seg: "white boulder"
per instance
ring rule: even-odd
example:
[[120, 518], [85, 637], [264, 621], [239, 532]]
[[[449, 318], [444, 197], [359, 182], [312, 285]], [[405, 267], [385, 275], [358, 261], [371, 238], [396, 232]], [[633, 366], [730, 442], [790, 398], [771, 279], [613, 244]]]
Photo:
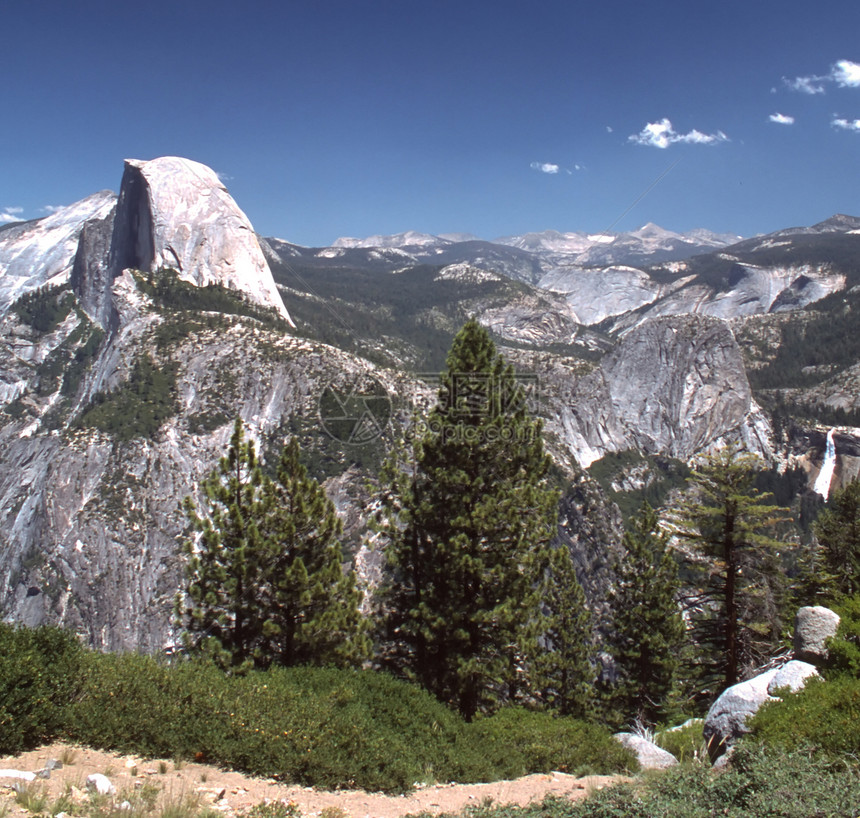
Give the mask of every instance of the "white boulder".
[[678, 764], [678, 760], [672, 754], [650, 741], [633, 733], [620, 732], [614, 735], [617, 740], [635, 753], [639, 762], [641, 769], [663, 769]]
[[836, 634], [840, 621], [840, 616], [828, 608], [821, 606], [810, 606], [800, 608], [796, 614], [794, 634], [794, 651], [797, 659], [815, 664], [820, 662], [827, 658], [826, 640]]
[[113, 795], [116, 791], [114, 786], [111, 782], [105, 775], [98, 773], [93, 773], [86, 777], [86, 786], [89, 791], [105, 796]]

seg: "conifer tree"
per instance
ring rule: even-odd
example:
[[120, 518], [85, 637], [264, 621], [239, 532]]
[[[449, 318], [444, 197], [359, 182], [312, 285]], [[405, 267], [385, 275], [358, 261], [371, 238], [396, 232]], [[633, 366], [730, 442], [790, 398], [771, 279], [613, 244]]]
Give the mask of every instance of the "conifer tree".
[[825, 586], [831, 595], [852, 596], [860, 592], [860, 482], [855, 481], [831, 493], [826, 506], [814, 524], [814, 532], [823, 553], [823, 568], [828, 580]]
[[356, 586], [354, 573], [343, 573], [340, 540], [342, 525], [331, 502], [318, 482], [309, 477], [305, 468], [300, 462], [298, 441], [294, 438], [283, 448], [274, 481], [266, 482], [267, 512], [264, 518], [263, 533], [267, 543], [271, 544], [269, 578], [262, 601], [267, 613], [269, 653], [273, 662], [282, 665], [311, 664], [345, 666], [358, 664], [369, 655], [369, 640], [365, 621], [359, 611], [361, 594]]
[[692, 477], [696, 490], [682, 510], [679, 534], [694, 546], [705, 561], [698, 566], [702, 571], [698, 610], [693, 612], [692, 638], [703, 652], [700, 661], [703, 682], [717, 685], [717, 692], [740, 681], [743, 666], [755, 667], [777, 643], [780, 634], [779, 609], [785, 585], [778, 561], [781, 544], [768, 534], [784, 518], [787, 510], [767, 503], [772, 495], [759, 493], [754, 484], [762, 460], [736, 448], [726, 448], [707, 458], [693, 470]]
[[543, 700], [562, 715], [583, 718], [590, 714], [593, 708], [594, 684], [596, 674], [595, 651], [592, 635], [592, 617], [586, 605], [585, 594], [577, 577], [569, 549], [564, 545], [553, 549], [543, 602], [546, 609], [546, 619], [541, 640], [543, 650], [535, 661], [536, 675]]
[[340, 543], [341, 525], [322, 487], [309, 477], [299, 461], [298, 443], [292, 439], [283, 449], [274, 481], [263, 476], [252, 441], [246, 441], [241, 421], [237, 419], [227, 454], [203, 484], [206, 507], [201, 515], [189, 497], [183, 503], [191, 530], [199, 536], [185, 542], [187, 593], [177, 599], [177, 611], [191, 649], [209, 654], [224, 668], [266, 667], [270, 664], [358, 664], [370, 651], [364, 622], [359, 612], [361, 597], [352, 574], [343, 575]]
[[436, 405], [414, 443], [411, 464], [404, 470], [392, 469], [383, 496], [383, 524], [393, 576], [383, 604], [388, 611], [389, 663], [471, 719], [478, 711], [516, 695], [529, 675], [525, 666], [536, 651], [541, 587], [557, 516], [557, 493], [548, 484], [549, 460], [543, 449], [540, 421], [530, 418], [523, 388], [495, 348], [488, 332], [472, 319], [457, 334], [447, 358]]
[[246, 440], [241, 422], [237, 419], [226, 455], [201, 485], [207, 506], [201, 517], [191, 497], [186, 497], [183, 505], [191, 530], [199, 535], [196, 540], [187, 540], [183, 548], [186, 558], [185, 571], [187, 583], [185, 597], [177, 597], [177, 614], [185, 629], [187, 646], [193, 651], [205, 653], [221, 666], [227, 668], [247, 667], [263, 661], [263, 652], [265, 617], [257, 600], [258, 589], [265, 583], [264, 544], [257, 524], [264, 515], [263, 478], [253, 441]]
[[608, 691], [608, 702], [613, 721], [620, 723], [635, 720], [648, 724], [655, 724], [665, 712], [665, 705], [672, 692], [685, 636], [685, 628], [677, 597], [679, 593], [678, 567], [668, 544], [669, 535], [660, 529], [658, 515], [646, 501], [637, 517], [632, 520], [623, 538], [623, 554], [616, 567], [617, 583], [610, 593], [610, 603], [613, 620], [607, 646], [614, 663], [616, 676]]

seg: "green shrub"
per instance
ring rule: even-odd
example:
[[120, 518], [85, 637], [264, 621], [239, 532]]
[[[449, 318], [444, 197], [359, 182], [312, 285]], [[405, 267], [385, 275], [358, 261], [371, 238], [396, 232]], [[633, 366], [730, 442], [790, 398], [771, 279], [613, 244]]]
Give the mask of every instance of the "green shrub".
[[279, 668], [230, 677], [208, 664], [187, 661], [168, 667], [149, 657], [133, 655], [109, 656], [88, 655], [85, 690], [78, 703], [71, 709], [69, 736], [82, 743], [125, 752], [174, 757], [199, 758], [239, 770], [301, 784], [331, 788], [360, 787], [370, 790], [405, 791], [416, 781], [445, 780], [488, 780], [494, 772], [465, 735], [465, 725], [458, 717], [421, 690], [378, 673], [315, 668]]
[[843, 674], [847, 674], [860, 679], [860, 594], [843, 600], [841, 604], [833, 606], [836, 613], [840, 615], [840, 623], [836, 635], [828, 641], [828, 657], [824, 671], [826, 677], [831, 678]]
[[558, 797], [549, 797], [542, 803], [524, 807], [484, 806], [462, 813], [469, 818], [710, 818], [717, 815], [727, 818], [856, 818], [860, 778], [856, 767], [850, 769], [842, 765], [831, 765], [820, 759], [810, 759], [806, 753], [788, 753], [741, 745], [737, 750], [730, 770], [715, 772], [706, 764], [681, 765], [648, 777], [643, 781], [606, 788], [582, 801], [574, 802]]
[[477, 720], [469, 727], [472, 741], [482, 749], [497, 770], [500, 777], [511, 778], [533, 773], [543, 773], [555, 770], [575, 774], [599, 774], [633, 770], [638, 767], [633, 754], [616, 741], [605, 728], [575, 719], [510, 706], [491, 716]]
[[705, 743], [703, 737], [703, 719], [692, 719], [682, 727], [656, 733], [655, 742], [658, 746], [675, 756], [681, 763], [694, 761], [705, 758], [707, 755]]
[[766, 703], [749, 723], [752, 730], [752, 738], [769, 746], [778, 746], [793, 750], [804, 746], [828, 754], [851, 754], [856, 758], [860, 753], [860, 679], [844, 675], [828, 681], [811, 680], [802, 691], [787, 695], [782, 701]]
[[45, 741], [53, 739], [64, 727], [67, 704], [76, 696], [80, 680], [80, 668], [83, 651], [75, 636], [52, 626], [29, 629], [0, 624], [0, 752], [9, 754], [32, 748]]

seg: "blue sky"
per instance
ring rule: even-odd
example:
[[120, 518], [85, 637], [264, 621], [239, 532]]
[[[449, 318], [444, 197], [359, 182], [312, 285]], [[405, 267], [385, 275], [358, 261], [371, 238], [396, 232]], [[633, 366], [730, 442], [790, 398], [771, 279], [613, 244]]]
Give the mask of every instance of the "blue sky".
[[488, 239], [535, 230], [628, 230], [650, 221], [678, 231], [701, 227], [747, 235], [818, 221], [838, 211], [860, 216], [860, 4], [853, 0], [811, 3], [781, 2], [557, 2], [362, 0], [123, 2], [25, 0], [0, 7], [0, 220], [34, 218], [103, 188], [117, 190], [125, 157], [187, 156], [215, 168], [260, 233], [308, 245], [327, 245], [338, 237], [405, 231], [470, 232]]

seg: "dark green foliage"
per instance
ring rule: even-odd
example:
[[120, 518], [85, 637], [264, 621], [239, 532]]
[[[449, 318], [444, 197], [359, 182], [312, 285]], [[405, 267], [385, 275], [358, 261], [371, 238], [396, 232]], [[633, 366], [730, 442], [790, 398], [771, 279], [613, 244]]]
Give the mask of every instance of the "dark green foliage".
[[536, 686], [545, 702], [563, 716], [586, 717], [593, 708], [596, 659], [592, 636], [592, 623], [583, 590], [578, 580], [568, 548], [563, 545], [554, 550], [551, 557], [549, 573], [542, 601], [545, 608], [546, 618], [541, 639], [542, 650], [535, 660]]
[[659, 731], [655, 735], [655, 743], [672, 754], [681, 763], [697, 761], [708, 761], [707, 746], [703, 738], [703, 719], [692, 719], [686, 726]]
[[274, 480], [263, 475], [252, 440], [246, 442], [241, 421], [236, 421], [228, 452], [202, 485], [207, 504], [202, 517], [189, 497], [184, 504], [191, 530], [198, 536], [185, 543], [187, 595], [177, 600], [177, 611], [187, 632], [189, 648], [211, 655], [220, 666], [228, 668], [309, 663], [347, 665], [359, 663], [369, 651], [364, 622], [358, 612], [360, 597], [353, 574], [342, 573], [340, 543], [341, 525], [322, 487], [309, 477], [299, 461], [298, 443], [290, 441], [282, 452]]
[[[589, 475], [599, 483], [611, 501], [617, 504], [626, 523], [637, 516], [644, 501], [655, 508], [661, 507], [672, 492], [686, 486], [690, 475], [690, 468], [681, 461], [661, 455], [648, 455], [632, 450], [618, 452], [609, 452], [588, 468]], [[644, 482], [643, 487], [629, 490], [618, 490], [617, 485], [627, 473], [632, 473]]]
[[781, 329], [782, 336], [775, 358], [764, 367], [749, 370], [750, 385], [756, 390], [765, 389], [807, 387], [815, 385], [855, 364], [860, 357], [860, 292], [850, 290], [834, 293], [814, 303], [785, 323]]
[[176, 389], [177, 364], [170, 362], [158, 366], [146, 352], [135, 361], [127, 381], [111, 391], [94, 395], [90, 404], [78, 420], [81, 426], [98, 429], [122, 441], [127, 441], [137, 437], [153, 438], [165, 421], [177, 412]]
[[328, 788], [357, 787], [373, 791], [408, 791], [414, 782], [494, 780], [508, 775], [556, 769], [589, 772], [613, 772], [631, 768], [631, 756], [600, 727], [521, 710], [466, 726], [460, 718], [418, 688], [374, 672], [311, 668], [276, 668], [228, 677], [209, 663], [185, 662], [166, 667], [150, 657], [90, 654], [83, 693], [71, 712], [69, 736], [80, 743], [137, 754], [190, 759], [201, 753], [207, 762], [292, 783]]
[[481, 747], [495, 766], [497, 774], [505, 778], [513, 778], [534, 773], [544, 773], [556, 770], [576, 775], [604, 774], [620, 771], [634, 771], [639, 767], [633, 754], [614, 739], [606, 728], [587, 722], [518, 707], [505, 707], [492, 716], [477, 719], [468, 727], [474, 746]]
[[78, 641], [72, 634], [53, 627], [42, 627], [32, 630], [0, 623], [0, 753], [12, 754], [35, 747], [56, 737], [65, 725], [65, 707], [75, 696], [80, 684], [80, 668], [83, 651]]
[[284, 665], [309, 664], [353, 665], [361, 662], [369, 653], [370, 647], [364, 620], [358, 610], [362, 593], [356, 588], [354, 572], [343, 573], [340, 541], [342, 525], [322, 486], [310, 477], [299, 459], [298, 441], [291, 439], [283, 448], [274, 481], [265, 481], [267, 513], [260, 525], [261, 532], [270, 548], [265, 575], [269, 583], [259, 589], [260, 604], [269, 612], [271, 625], [267, 654], [273, 662]]
[[384, 478], [382, 530], [387, 539], [392, 578], [385, 600], [388, 616], [388, 663], [458, 709], [467, 719], [518, 694], [523, 677], [522, 666], [535, 654], [540, 626], [540, 586], [549, 558], [549, 543], [554, 533], [558, 495], [548, 484], [549, 459], [543, 450], [540, 422], [529, 417], [523, 390], [509, 365], [498, 355], [488, 333], [473, 319], [455, 337], [435, 406], [418, 435], [410, 463], [392, 468]]
[[139, 289], [151, 297], [156, 304], [170, 311], [189, 312], [210, 312], [231, 315], [239, 315], [253, 318], [270, 328], [287, 330], [288, 324], [276, 310], [258, 305], [249, 301], [241, 291], [230, 289], [217, 284], [198, 286], [179, 278], [179, 273], [171, 268], [165, 268], [149, 273], [135, 273], [135, 279]]
[[611, 720], [619, 724], [637, 720], [651, 725], [662, 719], [678, 672], [681, 652], [685, 639], [685, 628], [678, 602], [680, 591], [677, 564], [668, 544], [668, 534], [661, 530], [656, 512], [646, 503], [628, 527], [623, 540], [624, 554], [616, 568], [617, 583], [609, 594], [613, 624], [607, 639], [607, 648], [614, 661], [616, 678], [608, 687], [607, 702]]
[[192, 758], [201, 753], [206, 761], [256, 775], [278, 778], [286, 782], [327, 788], [358, 787], [373, 791], [405, 791], [417, 780], [485, 780], [494, 774], [476, 747], [468, 743], [462, 721], [421, 690], [380, 674], [316, 668], [277, 668], [228, 677], [209, 663], [185, 662], [165, 667], [149, 656], [92, 656], [81, 701], [73, 709], [69, 733], [74, 740], [97, 747], [154, 756]]
[[713, 818], [719, 816], [726, 818], [856, 818], [860, 777], [856, 766], [833, 765], [822, 759], [810, 758], [803, 750], [793, 753], [756, 747], [750, 748], [740, 746], [736, 752], [731, 769], [717, 772], [702, 764], [681, 765], [636, 782], [608, 787], [583, 800], [576, 801], [550, 796], [541, 803], [520, 807], [512, 805], [498, 806], [489, 803], [469, 808], [460, 814], [461, 818]]
[[780, 611], [784, 592], [783, 574], [776, 558], [781, 544], [768, 535], [785, 516], [785, 510], [766, 503], [770, 496], [761, 494], [754, 487], [761, 460], [737, 449], [725, 449], [699, 463], [692, 473], [696, 491], [683, 508], [679, 534], [693, 545], [707, 561], [707, 567], [697, 579], [702, 592], [694, 599], [692, 636], [701, 653], [694, 664], [702, 671], [700, 685], [717, 684], [714, 694], [740, 680], [744, 667], [756, 667], [777, 644], [781, 633]]
[[826, 507], [819, 515], [813, 528], [821, 547], [823, 559], [819, 569], [825, 571], [829, 578], [827, 586], [831, 594], [851, 596], [860, 592], [860, 481], [854, 481], [843, 488], [834, 490], [829, 497]]
[[180, 624], [185, 628], [188, 647], [193, 651], [206, 653], [222, 667], [261, 666], [268, 662], [265, 650], [269, 633], [276, 626], [269, 622], [269, 613], [259, 604], [258, 593], [268, 581], [266, 555], [267, 547], [259, 526], [266, 514], [266, 501], [263, 494], [263, 477], [257, 458], [254, 443], [245, 439], [242, 423], [237, 418], [227, 454], [202, 485], [206, 505], [201, 516], [191, 498], [186, 497], [183, 505], [192, 535], [183, 548], [185, 554], [186, 596], [177, 598], [176, 606]]
[[46, 333], [53, 332], [66, 318], [70, 313], [76, 302], [74, 294], [69, 291], [67, 283], [52, 287], [45, 286], [22, 296], [12, 305], [12, 310], [22, 322], [30, 326], [40, 333]]
[[827, 680], [810, 680], [802, 690], [784, 696], [783, 701], [766, 703], [749, 723], [753, 739], [771, 747], [779, 746], [791, 750], [803, 748], [828, 755], [851, 756], [855, 762], [860, 754], [860, 679], [847, 673]]
[[[271, 263], [273, 275], [278, 283], [288, 287], [294, 294], [290, 302], [290, 313], [301, 333], [348, 351], [356, 352], [370, 360], [391, 364], [390, 352], [412, 363], [417, 371], [437, 372], [443, 367], [456, 327], [468, 317], [468, 306], [473, 300], [497, 298], [500, 302], [526, 289], [524, 285], [510, 280], [468, 283], [451, 280], [436, 280], [440, 267], [419, 265], [398, 273], [394, 287], [390, 271], [349, 268], [319, 269], [308, 267], [306, 262]], [[380, 338], [386, 339], [386, 351], [375, 349]]]
[[860, 679], [860, 593], [843, 600], [832, 608], [840, 615], [840, 623], [836, 634], [828, 643], [828, 656], [824, 670], [825, 676], [829, 678], [837, 675], [848, 674], [856, 679]]

